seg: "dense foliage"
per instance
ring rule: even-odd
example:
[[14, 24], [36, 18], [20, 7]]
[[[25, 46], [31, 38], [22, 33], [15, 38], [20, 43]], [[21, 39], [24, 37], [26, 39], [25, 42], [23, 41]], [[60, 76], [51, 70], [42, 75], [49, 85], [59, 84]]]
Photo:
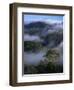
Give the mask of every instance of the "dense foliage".
[[24, 41], [24, 51], [36, 52], [40, 50], [42, 47], [41, 43], [39, 42], [28, 41]]
[[47, 64], [43, 64], [42, 61], [40, 64], [36, 66], [30, 65], [31, 66], [24, 65], [24, 74], [34, 74], [47, 73], [62, 73], [63, 71], [63, 66], [62, 65], [54, 64], [51, 62]]

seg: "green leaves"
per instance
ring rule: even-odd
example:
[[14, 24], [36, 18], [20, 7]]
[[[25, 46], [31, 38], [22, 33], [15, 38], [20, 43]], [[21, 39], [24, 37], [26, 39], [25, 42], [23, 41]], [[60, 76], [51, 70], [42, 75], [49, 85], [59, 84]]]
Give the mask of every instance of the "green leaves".
[[53, 62], [58, 59], [59, 55], [59, 52], [57, 50], [53, 49], [49, 49], [47, 53], [46, 54], [46, 58], [51, 62]]
[[48, 62], [47, 64], [43, 63], [46, 61], [42, 61], [38, 64], [40, 65], [34, 66], [35, 65], [30, 65], [28, 66], [24, 65], [24, 74], [35, 74], [48, 73], [62, 73], [63, 71], [63, 66], [61, 65], [55, 64], [52, 62]]
[[25, 41], [24, 44], [24, 51], [25, 51], [38, 52], [36, 51], [41, 50], [42, 46], [40, 42], [27, 41]]

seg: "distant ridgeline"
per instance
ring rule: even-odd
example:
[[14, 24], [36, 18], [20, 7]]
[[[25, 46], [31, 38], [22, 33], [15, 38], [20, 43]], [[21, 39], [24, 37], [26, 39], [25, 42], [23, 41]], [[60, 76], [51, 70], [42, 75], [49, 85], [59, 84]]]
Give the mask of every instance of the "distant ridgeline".
[[47, 46], [49, 48], [53, 48], [58, 46], [63, 40], [63, 23], [49, 23], [38, 21], [36, 22], [32, 22], [28, 24], [25, 24], [24, 27], [24, 43], [25, 41], [24, 47], [26, 48], [23, 48], [27, 51], [28, 49], [28, 51], [31, 50], [32, 47], [36, 48], [38, 50], [42, 47]]

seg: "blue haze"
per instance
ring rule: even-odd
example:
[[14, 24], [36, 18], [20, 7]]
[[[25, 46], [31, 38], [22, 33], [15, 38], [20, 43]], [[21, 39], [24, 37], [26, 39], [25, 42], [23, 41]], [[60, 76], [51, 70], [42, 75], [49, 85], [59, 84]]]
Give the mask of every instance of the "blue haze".
[[28, 23], [38, 21], [42, 21], [49, 20], [56, 21], [54, 20], [58, 21], [61, 21], [62, 23], [63, 19], [63, 15], [41, 15], [29, 14], [24, 14], [24, 22]]

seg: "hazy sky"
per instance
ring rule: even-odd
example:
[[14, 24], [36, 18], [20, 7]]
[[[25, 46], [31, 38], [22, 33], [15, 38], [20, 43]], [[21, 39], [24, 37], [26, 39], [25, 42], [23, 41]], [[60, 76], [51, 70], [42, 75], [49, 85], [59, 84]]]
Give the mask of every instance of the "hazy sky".
[[38, 21], [42, 21], [51, 22], [49, 21], [54, 22], [63, 22], [63, 15], [41, 15], [29, 14], [24, 14], [24, 22], [27, 23]]

